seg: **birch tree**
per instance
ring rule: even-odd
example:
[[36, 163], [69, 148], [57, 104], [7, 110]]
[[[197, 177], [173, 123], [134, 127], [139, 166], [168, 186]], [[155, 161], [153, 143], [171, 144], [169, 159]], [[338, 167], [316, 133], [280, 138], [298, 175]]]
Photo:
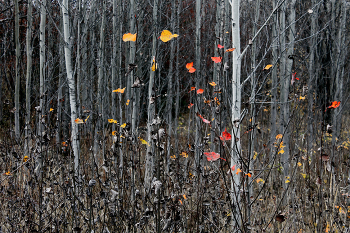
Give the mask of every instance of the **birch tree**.
[[15, 94], [15, 135], [17, 140], [19, 140], [20, 134], [20, 128], [19, 115], [20, 105], [19, 101], [20, 89], [20, 69], [19, 65], [20, 53], [19, 31], [19, 9], [18, 0], [15, 0], [15, 37], [16, 57], [16, 75]]
[[62, 5], [61, 5], [63, 16], [63, 22], [64, 40], [65, 46], [64, 50], [65, 58], [65, 62], [67, 75], [67, 79], [69, 91], [71, 115], [71, 137], [72, 147], [74, 155], [74, 168], [76, 177], [80, 178], [79, 173], [79, 136], [78, 125], [74, 122], [77, 117], [76, 100], [76, 88], [75, 81], [73, 76], [72, 59], [71, 53], [72, 49], [72, 43], [70, 33], [69, 17], [68, 8], [69, 10], [68, 0], [62, 0]]

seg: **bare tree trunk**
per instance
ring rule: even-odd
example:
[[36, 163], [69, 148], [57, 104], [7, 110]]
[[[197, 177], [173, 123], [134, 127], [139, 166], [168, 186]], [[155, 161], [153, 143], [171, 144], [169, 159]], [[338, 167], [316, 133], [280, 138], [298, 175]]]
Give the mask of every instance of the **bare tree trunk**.
[[[136, 133], [136, 123], [138, 110], [137, 107], [137, 97], [136, 95], [138, 90], [139, 89], [135, 88], [131, 91], [131, 86], [134, 82], [134, 70], [132, 70], [129, 75], [127, 79], [127, 93], [132, 95], [133, 96], [129, 96], [131, 104], [128, 105], [129, 109], [128, 113], [132, 114], [132, 115], [127, 117], [130, 119], [131, 117], [132, 133]], [[130, 33], [134, 34], [136, 33], [135, 18], [135, 11], [136, 7], [135, 0], [130, 0], [130, 10], [129, 14], [130, 26]], [[134, 42], [130, 42], [129, 65], [130, 64], [134, 64], [135, 62], [136, 45], [136, 41]], [[130, 107], [132, 107], [132, 113], [131, 113]]]
[[[240, 11], [240, 0], [232, 0], [231, 4], [232, 24], [232, 47], [236, 49], [232, 52], [232, 58], [233, 62], [232, 67], [232, 118], [232, 148], [231, 163], [231, 167], [235, 165], [239, 166], [239, 159], [241, 154], [240, 133], [240, 127], [241, 105], [241, 83], [240, 79], [241, 75], [241, 59], [240, 36], [240, 25], [239, 21]], [[237, 228], [241, 226], [240, 203], [241, 195], [240, 191], [241, 187], [240, 182], [240, 175], [234, 175], [232, 183], [231, 188], [233, 192], [232, 200], [235, 207], [233, 215], [234, 220], [234, 224], [238, 224]]]
[[151, 103], [152, 95], [153, 93], [154, 79], [156, 71], [152, 71], [151, 66], [152, 68], [153, 60], [157, 63], [156, 53], [157, 39], [158, 17], [158, 0], [154, 0], [153, 7], [153, 25], [152, 42], [152, 46], [150, 66], [150, 77], [148, 91], [148, 108], [147, 112], [148, 116], [147, 125], [147, 139], [150, 146], [147, 147], [146, 161], [145, 180], [144, 182], [146, 191], [148, 191], [150, 187], [151, 181], [153, 176], [154, 160], [155, 155], [154, 152], [154, 144], [151, 139], [152, 123], [155, 114], [154, 103]]
[[27, 61], [26, 80], [26, 109], [25, 130], [25, 144], [26, 146], [25, 155], [29, 155], [30, 141], [31, 128], [30, 124], [31, 108], [31, 83], [32, 61], [32, 44], [31, 40], [32, 36], [32, 1], [28, 1], [27, 6], [27, 23], [26, 44]]
[[18, 0], [15, 0], [15, 35], [16, 55], [16, 75], [15, 94], [15, 132], [16, 140], [20, 140], [20, 128], [19, 115], [20, 105], [19, 101], [20, 89], [20, 70], [19, 66], [20, 52], [19, 33], [19, 9]]
[[69, 10], [68, 0], [63, 0], [61, 5], [63, 16], [64, 41], [65, 43], [65, 55], [67, 78], [69, 90], [70, 103], [71, 115], [71, 136], [72, 146], [74, 154], [74, 162], [75, 176], [80, 178], [79, 173], [79, 144], [78, 125], [74, 122], [77, 117], [76, 100], [76, 88], [71, 61], [72, 57], [71, 55], [72, 43], [70, 35], [69, 17], [68, 8]]

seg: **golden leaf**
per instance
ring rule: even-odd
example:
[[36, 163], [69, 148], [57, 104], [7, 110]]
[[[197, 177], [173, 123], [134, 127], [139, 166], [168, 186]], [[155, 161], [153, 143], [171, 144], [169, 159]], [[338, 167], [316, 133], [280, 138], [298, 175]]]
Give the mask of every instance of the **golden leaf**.
[[280, 139], [284, 136], [282, 134], [278, 134], [276, 137], [276, 139]]
[[125, 86], [124, 88], [120, 89], [122, 88], [119, 88], [115, 90], [111, 91], [113, 92], [122, 93], [124, 93], [124, 92], [126, 88]]
[[268, 66], [267, 64], [263, 70], [268, 70], [269, 69], [274, 65], [269, 64]]
[[30, 158], [28, 156], [24, 156], [23, 161], [24, 162], [25, 162]]
[[163, 42], [167, 42], [169, 41], [173, 38], [178, 37], [178, 35], [177, 34], [173, 34], [168, 30], [163, 30], [161, 34], [160, 38]]
[[215, 87], [217, 84], [214, 82], [209, 83], [210, 85]]
[[126, 103], [127, 107], [128, 106], [130, 102], [129, 98]]
[[77, 124], [83, 124], [84, 122], [82, 119], [78, 118], [75, 120], [76, 125]]
[[119, 127], [124, 128], [126, 127], [126, 123], [123, 124]]
[[301, 96], [300, 97], [299, 99], [301, 100], [305, 100], [306, 97], [304, 96], [305, 97]]
[[185, 152], [182, 152], [180, 155], [185, 158], [189, 157], [187, 156], [189, 155]]
[[50, 112], [54, 110], [53, 108], [50, 108], [49, 112], [50, 110]]
[[307, 175], [308, 174], [300, 173], [303, 177], [305, 179]]
[[123, 35], [123, 40], [124, 42], [131, 41], [135, 42], [136, 41], [137, 33], [133, 34], [129, 33], [127, 33]]

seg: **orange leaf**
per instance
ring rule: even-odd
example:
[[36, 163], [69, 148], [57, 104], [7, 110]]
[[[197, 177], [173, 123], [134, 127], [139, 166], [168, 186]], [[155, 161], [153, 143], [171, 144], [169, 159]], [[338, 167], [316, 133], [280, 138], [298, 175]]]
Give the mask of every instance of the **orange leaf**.
[[119, 88], [115, 90], [111, 91], [113, 92], [122, 93], [124, 93], [124, 92], [126, 88], [125, 86], [124, 88], [120, 89], [122, 88]]
[[237, 175], [241, 172], [243, 171], [239, 168], [237, 168], [237, 172], [236, 173]]
[[225, 47], [219, 44], [216, 46], [220, 49], [224, 48]]
[[267, 70], [271, 68], [272, 66], [270, 63], [268, 66], [267, 64], [263, 70]]
[[189, 69], [189, 73], [193, 73], [197, 70], [196, 69], [192, 67]]
[[245, 174], [249, 177], [251, 177], [251, 173], [249, 173]]
[[78, 118], [75, 120], [76, 125], [77, 124], [83, 124], [84, 122], [82, 119]]
[[189, 110], [194, 104], [190, 103], [188, 106]]
[[225, 51], [226, 52], [231, 52], [235, 50], [235, 48], [230, 48]]
[[123, 41], [125, 42], [130, 41], [134, 41], [132, 42], [136, 41], [136, 39], [137, 33], [133, 34], [129, 33], [127, 33], [123, 35]]
[[191, 90], [189, 91], [192, 91], [196, 89], [196, 87], [191, 87]]
[[222, 58], [220, 57], [211, 57], [212, 60], [216, 63], [220, 63]]
[[198, 89], [197, 92], [197, 94], [201, 94], [205, 91], [202, 89]]
[[331, 105], [332, 106], [330, 106], [326, 108], [333, 109], [338, 108], [339, 107], [341, 102], [339, 101], [333, 101]]
[[180, 198], [179, 201], [181, 204], [182, 206], [183, 204], [181, 200]]
[[217, 84], [214, 82], [209, 83], [210, 85], [215, 87]]
[[284, 136], [282, 134], [278, 134], [276, 137], [276, 139], [280, 139]]
[[187, 62], [186, 67], [188, 70], [193, 67], [193, 62], [189, 63], [188, 64]]
[[159, 36], [160, 40], [164, 41], [162, 42], [166, 42], [170, 41], [172, 38], [177, 37], [179, 36], [177, 34], [173, 34], [169, 31], [167, 30], [163, 30], [160, 37]]

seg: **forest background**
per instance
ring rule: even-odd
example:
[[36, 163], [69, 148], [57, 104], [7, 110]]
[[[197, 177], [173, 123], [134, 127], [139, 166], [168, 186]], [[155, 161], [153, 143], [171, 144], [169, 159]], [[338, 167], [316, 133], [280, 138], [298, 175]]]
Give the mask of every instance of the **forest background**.
[[0, 0], [0, 195], [0, 232], [349, 232], [350, 211], [349, 102], [349, 51], [349, 2], [345, 0], [175, 0], [171, 1], [109, 0]]

